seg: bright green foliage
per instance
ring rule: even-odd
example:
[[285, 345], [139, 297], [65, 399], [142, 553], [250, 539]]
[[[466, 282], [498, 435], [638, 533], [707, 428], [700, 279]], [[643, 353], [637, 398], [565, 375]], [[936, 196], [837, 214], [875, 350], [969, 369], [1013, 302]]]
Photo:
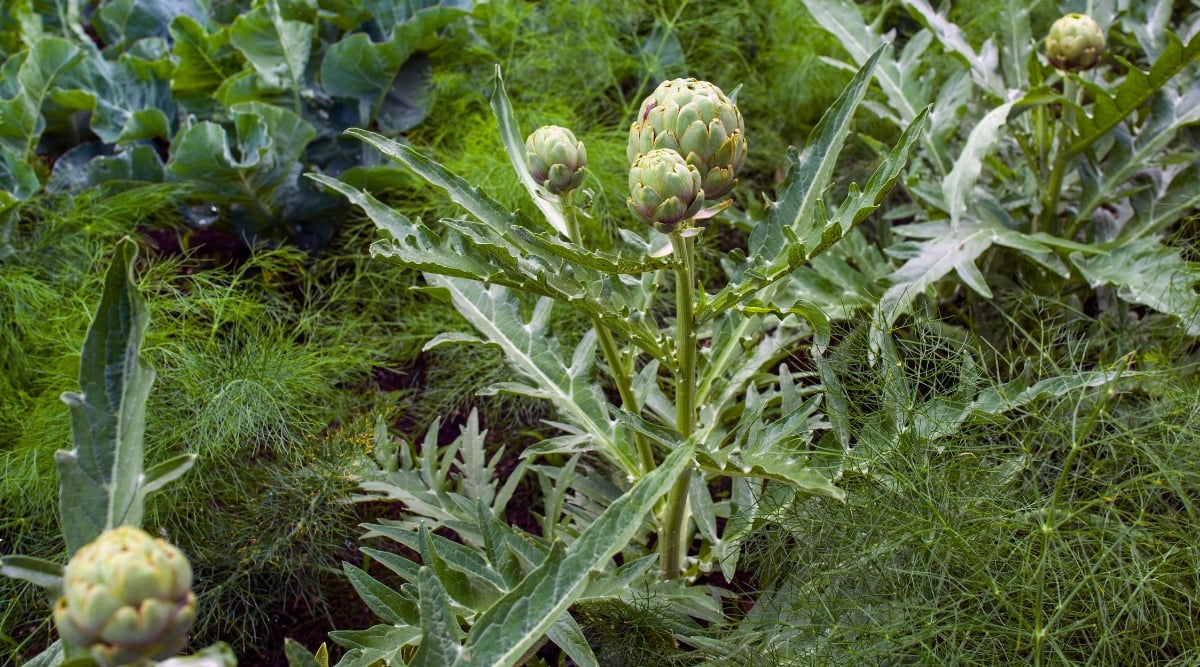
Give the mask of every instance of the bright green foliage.
[[[351, 124], [375, 127], [391, 134], [409, 130], [427, 116], [429, 61], [423, 52], [435, 47], [434, 34], [468, 14], [470, 2], [417, 2], [398, 10], [387, 3], [372, 3], [366, 11], [352, 3], [319, 9], [315, 4], [257, 0], [224, 26], [214, 17], [209, 3], [191, 0], [148, 3], [137, 0], [104, 0], [84, 19], [73, 4], [64, 5], [52, 29], [35, 30], [30, 15], [12, 25], [25, 48], [6, 54], [0, 88], [0, 213], [42, 189], [74, 192], [101, 185], [110, 188], [170, 180], [191, 187], [184, 194], [219, 209], [218, 222], [232, 226], [247, 239], [286, 238], [310, 246], [325, 244], [341, 219], [329, 200], [295, 182], [300, 170], [315, 168], [342, 171], [362, 161], [333, 137]], [[386, 42], [374, 41], [361, 29], [369, 23], [387, 30]], [[284, 175], [269, 163], [286, 153]], [[164, 157], [146, 143], [151, 140], [166, 148]], [[37, 171], [43, 161], [54, 166], [49, 175]], [[89, 27], [98, 35], [99, 46], [85, 33]], [[271, 135], [275, 148], [265, 152]]]
[[133, 526], [121, 526], [104, 532], [93, 541], [76, 551], [64, 570], [63, 595], [55, 606], [55, 624], [66, 642], [86, 649], [101, 667], [132, 664], [149, 659], [160, 660], [173, 656], [182, 650], [196, 613], [195, 597], [191, 590], [192, 572], [186, 556], [172, 545]]

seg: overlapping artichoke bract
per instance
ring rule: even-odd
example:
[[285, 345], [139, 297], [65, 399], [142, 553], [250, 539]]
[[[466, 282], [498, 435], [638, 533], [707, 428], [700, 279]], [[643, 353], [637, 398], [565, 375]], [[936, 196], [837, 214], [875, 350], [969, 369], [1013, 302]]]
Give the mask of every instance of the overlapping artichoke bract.
[[570, 130], [559, 126], [549, 125], [537, 129], [526, 139], [526, 164], [533, 178], [549, 192], [557, 195], [577, 189], [583, 182], [587, 160], [586, 148], [582, 142], [578, 141]]
[[668, 234], [677, 231], [680, 224], [696, 216], [703, 206], [705, 195], [701, 185], [701, 175], [696, 167], [687, 163], [679, 153], [670, 149], [658, 149], [638, 156], [631, 167], [629, 174], [629, 186], [631, 195], [627, 202], [630, 211], [639, 218], [654, 225], [660, 231]]
[[175, 547], [132, 526], [122, 526], [102, 533], [96, 540], [79, 549], [65, 568], [62, 595], [55, 606], [54, 619], [60, 635], [65, 642], [88, 650], [92, 658], [103, 667], [112, 667], [168, 658], [182, 651], [195, 617], [195, 597], [192, 591], [192, 570], [186, 556]]
[[1060, 70], [1074, 72], [1092, 69], [1099, 61], [1106, 44], [1104, 32], [1093, 18], [1084, 14], [1072, 13], [1059, 18], [1051, 27], [1046, 39], [1046, 56], [1051, 65]]
[[627, 158], [632, 164], [641, 155], [657, 149], [673, 149], [699, 171], [705, 198], [712, 202], [726, 196], [735, 186], [737, 173], [746, 162], [747, 144], [742, 116], [735, 103], [714, 84], [696, 79], [676, 79], [661, 83], [642, 103], [638, 117], [631, 125], [627, 149]]

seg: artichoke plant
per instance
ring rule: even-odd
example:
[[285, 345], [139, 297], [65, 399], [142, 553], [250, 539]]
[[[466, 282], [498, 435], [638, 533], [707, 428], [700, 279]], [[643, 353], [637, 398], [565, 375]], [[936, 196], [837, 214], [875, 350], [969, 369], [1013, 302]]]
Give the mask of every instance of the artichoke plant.
[[656, 149], [671, 149], [677, 152], [699, 171], [705, 196], [712, 201], [724, 197], [734, 188], [738, 171], [743, 167], [748, 153], [743, 120], [735, 103], [712, 83], [694, 79], [676, 79], [660, 84], [654, 92], [643, 101], [637, 120], [631, 125], [627, 148], [627, 157], [631, 163], [639, 156]]
[[550, 125], [539, 128], [526, 139], [526, 163], [534, 179], [547, 190], [556, 195], [576, 189], [581, 185], [584, 178], [587, 161], [586, 149], [583, 143], [578, 141], [570, 130], [559, 126]]
[[1090, 69], [1098, 63], [1106, 44], [1104, 32], [1093, 18], [1084, 14], [1070, 13], [1057, 20], [1051, 27], [1046, 40], [1046, 57], [1051, 64], [1059, 70], [1076, 72]]
[[629, 172], [629, 186], [631, 195], [627, 202], [629, 209], [638, 217], [653, 224], [660, 232], [669, 233], [676, 232], [681, 223], [694, 217], [702, 208], [705, 196], [701, 183], [701, 174], [696, 167], [686, 162], [680, 154], [671, 149], [658, 149], [638, 156]]
[[192, 571], [186, 556], [175, 547], [132, 526], [122, 526], [103, 533], [94, 541], [79, 549], [65, 568], [62, 595], [55, 606], [54, 619], [63, 641], [88, 650], [99, 666], [108, 667], [168, 658], [181, 651], [195, 617], [195, 597], [192, 591]]

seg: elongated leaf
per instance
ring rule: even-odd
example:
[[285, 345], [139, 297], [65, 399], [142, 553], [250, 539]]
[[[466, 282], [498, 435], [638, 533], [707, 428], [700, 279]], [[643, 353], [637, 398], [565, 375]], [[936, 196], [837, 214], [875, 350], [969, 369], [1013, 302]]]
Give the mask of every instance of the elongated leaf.
[[145, 472], [140, 490], [143, 498], [161, 489], [166, 485], [180, 477], [191, 469], [196, 459], [196, 454], [184, 454], [156, 465]]
[[943, 181], [942, 191], [947, 211], [950, 215], [952, 228], [957, 228], [971, 198], [982, 168], [983, 159], [989, 155], [999, 141], [1001, 128], [1005, 125], [1013, 102], [1007, 102], [991, 110], [973, 128], [951, 171]]
[[[703, 322], [743, 301], [746, 297], [788, 276], [841, 240], [869, 215], [876, 210], [898, 181], [913, 147], [927, 126], [929, 112], [926, 108], [905, 130], [890, 153], [875, 171], [862, 192], [853, 186], [846, 199], [833, 217], [823, 221], [820, 241], [814, 247], [807, 247], [794, 238], [789, 238], [790, 230], [782, 233], [786, 243], [774, 260], [768, 263], [757, 256], [742, 260], [744, 264], [733, 272], [739, 276], [716, 295], [697, 314], [698, 321]], [[739, 257], [732, 255], [730, 261], [736, 261]]]
[[422, 567], [418, 576], [420, 603], [422, 636], [420, 646], [409, 663], [410, 667], [444, 667], [457, 663], [463, 655], [463, 649], [459, 640], [460, 630], [457, 619], [451, 609], [450, 600], [440, 579], [430, 567]]
[[[1104, 203], [1122, 195], [1122, 186], [1141, 170], [1152, 168], [1165, 157], [1164, 153], [1181, 128], [1200, 122], [1200, 85], [1189, 94], [1173, 99], [1164, 95], [1155, 99], [1151, 106], [1151, 112], [1134, 133], [1125, 131], [1119, 127], [1112, 132], [1114, 147], [1096, 167], [1100, 173], [1098, 178], [1086, 182], [1076, 220], [1088, 220], [1093, 212]], [[1143, 231], [1161, 228], [1160, 224], [1152, 224], [1142, 228]], [[1121, 235], [1128, 239], [1131, 235], [1124, 229]]]
[[373, 146], [389, 158], [407, 166], [430, 183], [444, 190], [450, 199], [502, 236], [507, 232], [515, 216], [498, 203], [464, 180], [410, 147], [378, 134], [352, 127], [347, 133]]
[[544, 562], [511, 591], [482, 615], [468, 634], [464, 651], [453, 664], [458, 666], [507, 667], [516, 664], [518, 659], [548, 631], [585, 588], [591, 571], [602, 566], [624, 547], [640, 527], [646, 515], [688, 467], [695, 446], [686, 445], [678, 448], [665, 458], [658, 468], [641, 479], [627, 492], [607, 507], [564, 553], [559, 542]]
[[403, 625], [420, 626], [420, 612], [415, 601], [396, 592], [364, 571], [348, 563], [343, 563], [343, 569], [348, 579], [360, 597], [376, 616], [393, 625]]
[[547, 632], [548, 637], [579, 667], [600, 667], [598, 662], [580, 627], [569, 612], [561, 616], [550, 628]]
[[[847, 0], [804, 0], [805, 7], [822, 28], [834, 35], [842, 46], [847, 50], [856, 66], [861, 67], [885, 44], [883, 38], [871, 30], [871, 24], [864, 19], [856, 4]], [[902, 126], [911, 123], [921, 108], [927, 105], [927, 100], [917, 100], [910, 90], [905, 88], [905, 75], [897, 62], [885, 58], [879, 65], [878, 81], [892, 108], [898, 112], [898, 117], [892, 119]]]
[[784, 241], [781, 228], [787, 227], [810, 249], [820, 242], [824, 220], [813, 220], [818, 200], [828, 186], [836, 163], [850, 130], [853, 117], [866, 92], [872, 76], [885, 47], [880, 47], [869, 58], [814, 129], [803, 152], [797, 156], [793, 150], [789, 154], [791, 169], [788, 178], [780, 188], [780, 197], [768, 206], [767, 225], [756, 226], [751, 235], [749, 248], [752, 255], [773, 258], [782, 250]]
[[378, 201], [375, 197], [345, 183], [321, 174], [309, 174], [309, 178], [336, 191], [363, 209], [378, 227], [392, 236], [392, 240], [376, 242], [371, 248], [372, 254], [396, 258], [408, 266], [423, 271], [461, 278], [475, 278], [493, 282], [501, 279], [501, 269], [477, 258], [460, 247], [441, 242], [432, 236], [424, 225], [416, 224], [403, 215]]
[[64, 567], [60, 564], [34, 557], [14, 555], [0, 557], [0, 575], [27, 581], [51, 591], [52, 595], [56, 595], [61, 586]]
[[1095, 84], [1086, 86], [1094, 99], [1091, 115], [1081, 115], [1076, 120], [1076, 132], [1068, 152], [1069, 157], [1078, 155], [1115, 127], [1130, 114], [1137, 110], [1160, 88], [1178, 73], [1200, 58], [1200, 34], [1194, 35], [1185, 46], [1174, 34], [1168, 32], [1166, 48], [1152, 65], [1149, 74], [1133, 66], [1128, 67], [1125, 77], [1113, 95]]
[[329, 636], [339, 645], [349, 649], [337, 663], [338, 667], [379, 667], [379, 665], [403, 665], [405, 653], [410, 650], [410, 646], [417, 644], [421, 636], [421, 630], [419, 626], [376, 625], [369, 629], [360, 631], [332, 631]]
[[146, 307], [137, 292], [132, 273], [137, 244], [128, 239], [120, 242], [106, 278], [103, 295], [82, 350], [80, 377], [83, 394], [65, 393], [63, 399], [71, 409], [74, 449], [56, 453], [60, 477], [61, 524], [70, 555], [105, 530], [122, 525], [141, 526], [142, 515], [143, 434], [146, 402], [155, 374], [140, 354], [148, 321]]
[[499, 65], [496, 66], [495, 81], [491, 101], [491, 106], [498, 122], [501, 139], [515, 171], [535, 204], [544, 215], [548, 224], [565, 238], [569, 238], [568, 228], [560, 206], [555, 202], [557, 198], [546, 191], [533, 179], [525, 162], [525, 139], [521, 134], [513, 113], [511, 103], [506, 93]]
[[1108, 284], [1117, 288], [1119, 296], [1124, 300], [1145, 305], [1157, 311], [1178, 317], [1188, 335], [1200, 336], [1200, 294], [1197, 290], [1200, 285], [1200, 264], [1184, 260], [1177, 249], [1167, 247], [1155, 238], [1143, 238], [1112, 248], [1108, 254], [1086, 257], [1080, 253], [1074, 253], [1069, 257], [1093, 288]]

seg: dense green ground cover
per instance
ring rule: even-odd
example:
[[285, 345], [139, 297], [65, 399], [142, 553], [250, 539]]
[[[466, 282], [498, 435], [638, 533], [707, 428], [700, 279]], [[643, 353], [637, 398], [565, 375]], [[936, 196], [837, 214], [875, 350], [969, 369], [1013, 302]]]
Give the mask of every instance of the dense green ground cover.
[[[439, 3], [449, 13], [423, 31], [359, 15], [381, 3], [196, 2], [184, 11], [201, 15], [214, 70], [184, 87], [163, 72], [183, 35], [139, 2], [97, 2], [72, 18], [73, 3], [16, 2], [0, 24], [2, 119], [29, 100], [32, 56], [42, 35], [82, 45], [71, 25], [88, 25], [100, 48], [80, 55], [146, 75], [167, 134], [123, 124], [66, 94], [36, 99], [44, 121], [0, 137], [5, 180], [0, 235], [0, 551], [63, 560], [53, 452], [70, 442], [70, 419], [59, 393], [76, 389], [80, 349], [114, 245], [127, 234], [144, 247], [136, 273], [151, 316], [146, 355], [159, 374], [147, 411], [147, 460], [194, 452], [197, 467], [150, 504], [146, 522], [192, 557], [201, 609], [192, 644], [229, 641], [245, 665], [281, 663], [285, 635], [315, 651], [330, 629], [363, 630], [378, 622], [342, 573], [345, 561], [396, 585], [358, 549], [364, 520], [411, 518], [394, 502], [349, 503], [363, 480], [379, 480], [381, 453], [399, 440], [445, 446], [477, 407], [497, 479], [512, 473], [523, 448], [557, 434], [553, 407], [530, 397], [479, 393], [516, 375], [495, 345], [422, 347], [440, 333], [471, 328], [416, 272], [368, 254], [378, 231], [355, 209], [281, 167], [289, 159], [369, 190], [407, 216], [431, 221], [463, 214], [430, 188], [339, 133], [347, 124], [397, 134], [512, 210], [538, 214], [510, 169], [487, 98], [498, 63], [521, 128], [563, 124], [588, 146], [591, 202], [582, 235], [598, 249], [619, 246], [618, 227], [635, 225], [626, 211], [626, 134], [643, 98], [662, 79], [692, 75], [737, 92], [751, 151], [733, 200], [697, 247], [701, 284], [720, 287], [730, 249], [741, 248], [789, 169], [787, 146], [801, 147], [858, 66], [854, 40], [889, 30], [908, 55], [899, 92], [877, 83], [858, 114], [827, 198], [831, 209], [875, 170], [900, 133], [904, 101], [932, 102], [946, 114], [879, 213], [801, 275], [802, 291], [834, 320], [828, 359], [846, 400], [837, 415], [853, 439], [834, 479], [847, 501], [805, 496], [781, 504], [765, 493], [733, 578], [693, 569], [697, 589], [718, 597], [724, 623], [681, 620], [680, 597], [665, 589], [571, 608], [600, 665], [701, 664], [1198, 664], [1200, 427], [1195, 176], [1198, 15], [1195, 3], [1135, 3], [1110, 25], [1108, 71], [1150, 70], [1169, 26], [1187, 46], [1171, 79], [1077, 161], [1100, 165], [1065, 177], [1064, 221], [1092, 200], [1105, 175], [1123, 174], [1091, 223], [1065, 239], [1098, 246], [1121, 237], [1105, 228], [1139, 228], [1123, 275], [1048, 239], [990, 244], [942, 271], [916, 265], [932, 248], [902, 228], [981, 214], [941, 208], [942, 183], [963, 177], [940, 166], [974, 146], [980, 209], [1006, 209], [1017, 222], [1041, 216], [1035, 174], [1014, 139], [970, 143], [971, 129], [998, 103], [958, 60], [951, 34], [979, 47], [1018, 14], [1040, 36], [1060, 11], [1049, 2], [1010, 12], [997, 3], [956, 3], [948, 16], [963, 32], [949, 33], [911, 3], [868, 3], [857, 29], [833, 35], [830, 25], [858, 18], [844, 11], [824, 21], [799, 2], [681, 3], [671, 8], [626, 1]], [[235, 104], [240, 108], [270, 135], [295, 116], [315, 128], [301, 154], [270, 147], [262, 165], [216, 164], [208, 181], [179, 161], [187, 126], [199, 119], [231, 130]], [[362, 23], [378, 45], [412, 33], [410, 83], [398, 96], [338, 93], [320, 75]], [[0, 578], [0, 662], [19, 664], [54, 639], [49, 600], [32, 586]], [[293, 83], [272, 86], [262, 56], [237, 38], [237, 16], [248, 8], [314, 26], [308, 60], [289, 63]], [[547, 531], [561, 465], [607, 473], [597, 460], [550, 453], [516, 490], [506, 518], [532, 532]], [[568, 351], [592, 325], [585, 316], [556, 306], [553, 333]], [[824, 390], [804, 345], [779, 356], [813, 392]], [[599, 511], [594, 489], [556, 496], [581, 523]], [[1036, 101], [1011, 127], [1041, 138], [1052, 106]], [[61, 81], [104, 99], [97, 67]], [[231, 157], [244, 158], [254, 138], [230, 132]], [[286, 201], [287, 192], [329, 215], [299, 216]], [[152, 146], [158, 170], [138, 171], [138, 147]], [[217, 201], [216, 225], [196, 226], [196, 211]], [[827, 421], [813, 450], [822, 457], [834, 439]], [[528, 664], [565, 660], [549, 645]], [[318, 122], [347, 110], [359, 109], [345, 124]], [[1142, 288], [1166, 275], [1165, 297]], [[914, 288], [900, 300], [888, 289], [907, 280]], [[713, 484], [713, 499], [729, 500], [734, 488]], [[115, 180], [97, 175], [104, 164], [127, 175]], [[1125, 79], [1113, 73], [1093, 82], [1116, 87]], [[53, 173], [68, 154], [77, 171]]]

